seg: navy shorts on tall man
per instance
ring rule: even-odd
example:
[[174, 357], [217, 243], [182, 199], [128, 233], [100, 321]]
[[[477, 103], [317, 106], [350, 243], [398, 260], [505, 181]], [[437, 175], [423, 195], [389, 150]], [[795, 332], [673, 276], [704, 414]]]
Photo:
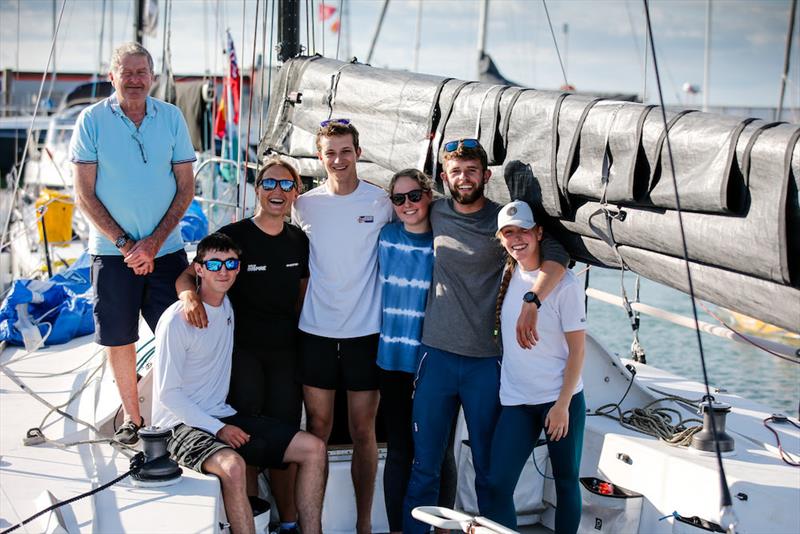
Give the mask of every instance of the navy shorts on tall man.
[[164, 310], [177, 300], [175, 281], [188, 265], [187, 253], [182, 249], [156, 258], [153, 272], [147, 275], [136, 275], [132, 269], [125, 264], [123, 255], [92, 255], [91, 280], [94, 293], [93, 300], [95, 327], [95, 342], [100, 345], [110, 347], [127, 345], [136, 342], [139, 338], [138, 327], [140, 311], [153, 333]]

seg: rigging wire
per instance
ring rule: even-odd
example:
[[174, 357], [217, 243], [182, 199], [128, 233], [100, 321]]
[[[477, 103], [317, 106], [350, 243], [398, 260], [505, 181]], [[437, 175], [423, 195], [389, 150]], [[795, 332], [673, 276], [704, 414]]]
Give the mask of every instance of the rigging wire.
[[[258, 111], [259, 115], [257, 135], [260, 143], [263, 133], [263, 126], [265, 103], [265, 69], [267, 64], [271, 65], [271, 48], [270, 51], [270, 59], [266, 58], [267, 50], [266, 40], [267, 34], [268, 7], [266, 4], [263, 14], [262, 26], [261, 65], [259, 76], [259, 106]], [[272, 0], [272, 5], [274, 8], [275, 0]]]
[[[103, 43], [105, 30], [106, 16], [106, 10], [107, 0], [102, 0], [101, 17], [100, 32], [99, 39], [98, 56], [98, 60], [96, 73], [98, 77], [102, 70], [103, 52]], [[94, 94], [91, 96], [94, 97]]]
[[[244, 197], [246, 192], [247, 176], [247, 169], [242, 167], [242, 138], [241, 134], [242, 122], [242, 104], [244, 100], [244, 80], [242, 74], [242, 64], [240, 60], [237, 65], [237, 69], [239, 78], [239, 101], [238, 122], [235, 129], [237, 153], [235, 159], [237, 163], [236, 172], [237, 196], [237, 208], [241, 208], [241, 218], [244, 218], [245, 209], [244, 202]], [[246, 10], [247, 0], [242, 0], [242, 13], [241, 42], [242, 46], [241, 50], [242, 54], [238, 56], [242, 61], [245, 56], [245, 51], [244, 47], [246, 32]], [[249, 146], [249, 139], [245, 141], [244, 151], [247, 155]], [[234, 110], [233, 105], [230, 109], [232, 117]], [[231, 148], [235, 144], [231, 140]]]
[[[647, 101], [647, 78], [648, 56], [647, 48], [648, 44], [648, 39], [646, 34], [643, 51], [635, 30], [636, 26], [635, 26], [630, 8], [630, 0], [625, 0], [625, 8], [631, 31], [631, 35], [634, 43], [634, 49], [637, 59], [641, 61], [642, 67], [641, 73], [643, 80], [643, 85], [641, 99], [642, 103]], [[640, 54], [640, 49], [642, 53]]]
[[[692, 309], [704, 383], [706, 394], [704, 398], [708, 405], [709, 414], [713, 409], [707, 369], [699, 326], [699, 322], [692, 276], [691, 272], [681, 204], [679, 195], [673, 155], [664, 103], [662, 88], [653, 36], [649, 5], [649, 0], [643, 0], [646, 20], [657, 90], [664, 129], [669, 165], [669, 172], [671, 176], [681, 239], [683, 257]], [[714, 438], [715, 452], [720, 479], [721, 501], [721, 514], [720, 521], [725, 529], [730, 532], [735, 532], [738, 521], [732, 508], [732, 499], [727, 482], [720, 449], [716, 424], [714, 418], [710, 416], [712, 434]]]
[[[214, 60], [212, 81], [214, 89], [214, 96], [212, 104], [212, 132], [211, 151], [212, 157], [216, 157], [216, 136], [213, 132], [219, 110], [218, 109], [217, 87], [219, 82], [219, 52], [213, 54]], [[216, 1], [214, 40], [214, 50], [218, 51], [221, 49], [219, 40], [221, 35], [220, 16], [220, 0]], [[215, 183], [217, 165], [211, 168], [212, 178], [212, 183]], [[220, 157], [222, 154], [222, 146], [221, 148]], [[222, 90], [224, 93], [224, 85]]]
[[[249, 157], [249, 147], [252, 123], [254, 90], [255, 72], [255, 63], [259, 22], [258, 18], [260, 5], [260, 0], [256, 0], [256, 9], [254, 17], [254, 31], [252, 49], [250, 76], [250, 83], [248, 107], [248, 116], [246, 134], [244, 168], [244, 185], [242, 195], [242, 218], [245, 218], [246, 206], [247, 180]], [[257, 156], [256, 162], [256, 175], [259, 169], [260, 162]], [[244, 33], [242, 42], [244, 43]]]
[[565, 86], [569, 86], [567, 78], [566, 72], [557, 41], [547, 6], [546, 0], [542, 0], [542, 4], [544, 8], [546, 16], [553, 42], [557, 55], [559, 63], [563, 77]]
[[113, 50], [114, 38], [114, 1], [110, 2], [109, 17], [109, 36], [108, 45], [109, 51]]
[[[800, 364], [800, 359], [788, 357], [771, 350], [768, 348], [761, 345], [752, 339], [731, 326], [727, 322], [717, 315], [700, 301], [699, 304], [705, 312], [717, 321], [724, 327], [740, 338], [754, 347], [772, 355], [795, 364]], [[798, 357], [800, 357], [800, 349], [798, 349]]]
[[[27, 158], [30, 146], [31, 136], [27, 135], [22, 155], [19, 164], [13, 168], [12, 172], [13, 180], [11, 199], [9, 203], [9, 207], [3, 227], [0, 243], [5, 244], [9, 228], [13, 207], [16, 203], [17, 195], [19, 191], [21, 178], [21, 171]], [[51, 63], [54, 58], [57, 39], [63, 17], [66, 4], [66, 0], [62, 0], [62, 2], [55, 29], [46, 66], [43, 73], [35, 103], [34, 110], [31, 120], [31, 125], [28, 131], [33, 131], [37, 114], [40, 107], [44, 86]]]
[[269, 66], [267, 86], [267, 108], [268, 110], [271, 103], [271, 86], [272, 82], [273, 60], [274, 30], [276, 15], [276, 2], [279, 0], [273, 0], [270, 24], [270, 49]]
[[[310, 18], [311, 20], [311, 42], [314, 55], [318, 52], [316, 50], [315, 37], [316, 32], [315, 27], [315, 18], [314, 0], [310, 0], [311, 4]], [[311, 54], [313, 52], [308, 52]]]
[[309, 0], [305, 0], [305, 8], [306, 14], [305, 12], [306, 26], [306, 50], [311, 50], [310, 43], [311, 36], [310, 35], [310, 19], [312, 15], [309, 9]]
[[338, 61], [339, 57], [339, 52], [340, 48], [341, 36], [343, 32], [343, 25], [342, 27], [343, 20], [342, 16], [343, 10], [343, 6], [344, 0], [339, 0], [339, 24], [337, 32], [336, 51], [336, 55], [335, 57]]

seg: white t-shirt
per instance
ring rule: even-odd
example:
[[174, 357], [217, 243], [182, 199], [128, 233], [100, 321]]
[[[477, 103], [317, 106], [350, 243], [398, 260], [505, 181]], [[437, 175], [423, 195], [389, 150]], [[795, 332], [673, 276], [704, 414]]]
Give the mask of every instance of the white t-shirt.
[[350, 338], [374, 334], [380, 331], [381, 307], [381, 290], [378, 278], [378, 241], [381, 228], [391, 220], [393, 212], [387, 193], [382, 189], [360, 180], [356, 190], [346, 195], [336, 195], [329, 190], [327, 182], [301, 195], [292, 208], [292, 220], [307, 234], [310, 244], [310, 278], [299, 322], [299, 330], [316, 335], [333, 338]]
[[226, 403], [230, 382], [233, 340], [234, 318], [230, 301], [226, 295], [221, 306], [214, 307], [204, 303], [209, 325], [202, 329], [196, 328], [187, 323], [183, 315], [183, 303], [179, 300], [164, 311], [157, 325], [155, 334], [156, 358], [153, 374], [153, 425], [163, 428], [172, 428], [180, 423], [205, 430], [215, 435], [224, 425], [218, 418], [234, 415], [236, 411]]
[[[522, 296], [530, 290], [538, 275], [540, 270], [525, 272], [518, 264], [512, 276], [501, 310], [501, 331], [503, 347], [500, 394], [501, 404], [505, 406], [541, 404], [557, 400], [563, 384], [563, 378], [569, 352], [564, 333], [586, 329], [583, 286], [573, 272], [568, 270], [560, 282], [543, 302], [538, 314], [537, 329], [540, 339], [532, 349], [521, 349], [516, 339], [516, 324], [523, 303]], [[573, 393], [579, 393], [584, 387], [580, 379]]]

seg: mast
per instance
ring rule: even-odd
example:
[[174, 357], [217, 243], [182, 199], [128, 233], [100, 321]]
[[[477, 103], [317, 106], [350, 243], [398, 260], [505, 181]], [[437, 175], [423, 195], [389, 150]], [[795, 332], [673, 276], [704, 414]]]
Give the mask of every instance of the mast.
[[480, 6], [478, 37], [478, 60], [482, 59], [485, 53], [486, 45], [486, 40], [488, 20], [488, 8], [489, 0], [483, 0]]
[[711, 0], [706, 0], [706, 14], [705, 37], [704, 60], [704, 73], [702, 89], [703, 95], [703, 102], [702, 111], [707, 112], [709, 111], [710, 67], [710, 53], [711, 31], [711, 17], [712, 11]]
[[278, 60], [284, 62], [300, 54], [299, 24], [300, 20], [300, 0], [283, 0], [278, 3]]
[[389, 3], [389, 0], [384, 0], [377, 24], [373, 34], [370, 46], [366, 60], [366, 64], [370, 64], [374, 51], [377, 41], [381, 31], [382, 26]]
[[422, 8], [423, 4], [421, 1], [418, 4], [417, 16], [416, 21], [415, 39], [415, 43], [413, 59], [413, 66], [412, 70], [415, 72], [418, 72], [419, 66], [419, 56], [421, 40], [422, 12]]
[[[57, 9], [57, 0], [52, 0], [52, 36], [53, 42], [56, 43]], [[53, 63], [53, 79], [55, 78], [57, 70], [57, 65], [56, 61], [57, 55], [54, 43]]]
[[775, 112], [774, 119], [776, 122], [781, 118], [783, 103], [790, 62], [791, 44], [796, 13], [797, 0], [793, 0], [790, 12], [789, 23], [789, 28], [787, 33], [784, 58], [784, 64], [780, 84], [778, 105]]
[[144, 24], [145, 0], [135, 0], [135, 8], [134, 27], [133, 31], [134, 35], [134, 41], [138, 44], [143, 45], [144, 28], [143, 30]]

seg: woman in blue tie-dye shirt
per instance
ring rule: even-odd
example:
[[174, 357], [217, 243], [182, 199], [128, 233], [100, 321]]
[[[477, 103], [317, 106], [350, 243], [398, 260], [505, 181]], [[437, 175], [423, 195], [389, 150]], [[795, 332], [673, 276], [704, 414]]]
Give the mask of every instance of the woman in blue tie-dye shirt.
[[[386, 429], [388, 451], [384, 471], [384, 492], [388, 519], [391, 532], [402, 532], [403, 504], [413, 459], [413, 441], [411, 428], [414, 379], [418, 364], [418, 354], [428, 292], [431, 283], [433, 264], [433, 236], [428, 216], [429, 205], [432, 201], [431, 179], [417, 169], [405, 169], [394, 175], [390, 183], [390, 196], [397, 220], [381, 229], [379, 245], [379, 268], [382, 287], [382, 321], [377, 363], [381, 370], [381, 407]], [[455, 463], [451, 453], [445, 458], [442, 474], [442, 489], [439, 505], [452, 507], [455, 493]]]

